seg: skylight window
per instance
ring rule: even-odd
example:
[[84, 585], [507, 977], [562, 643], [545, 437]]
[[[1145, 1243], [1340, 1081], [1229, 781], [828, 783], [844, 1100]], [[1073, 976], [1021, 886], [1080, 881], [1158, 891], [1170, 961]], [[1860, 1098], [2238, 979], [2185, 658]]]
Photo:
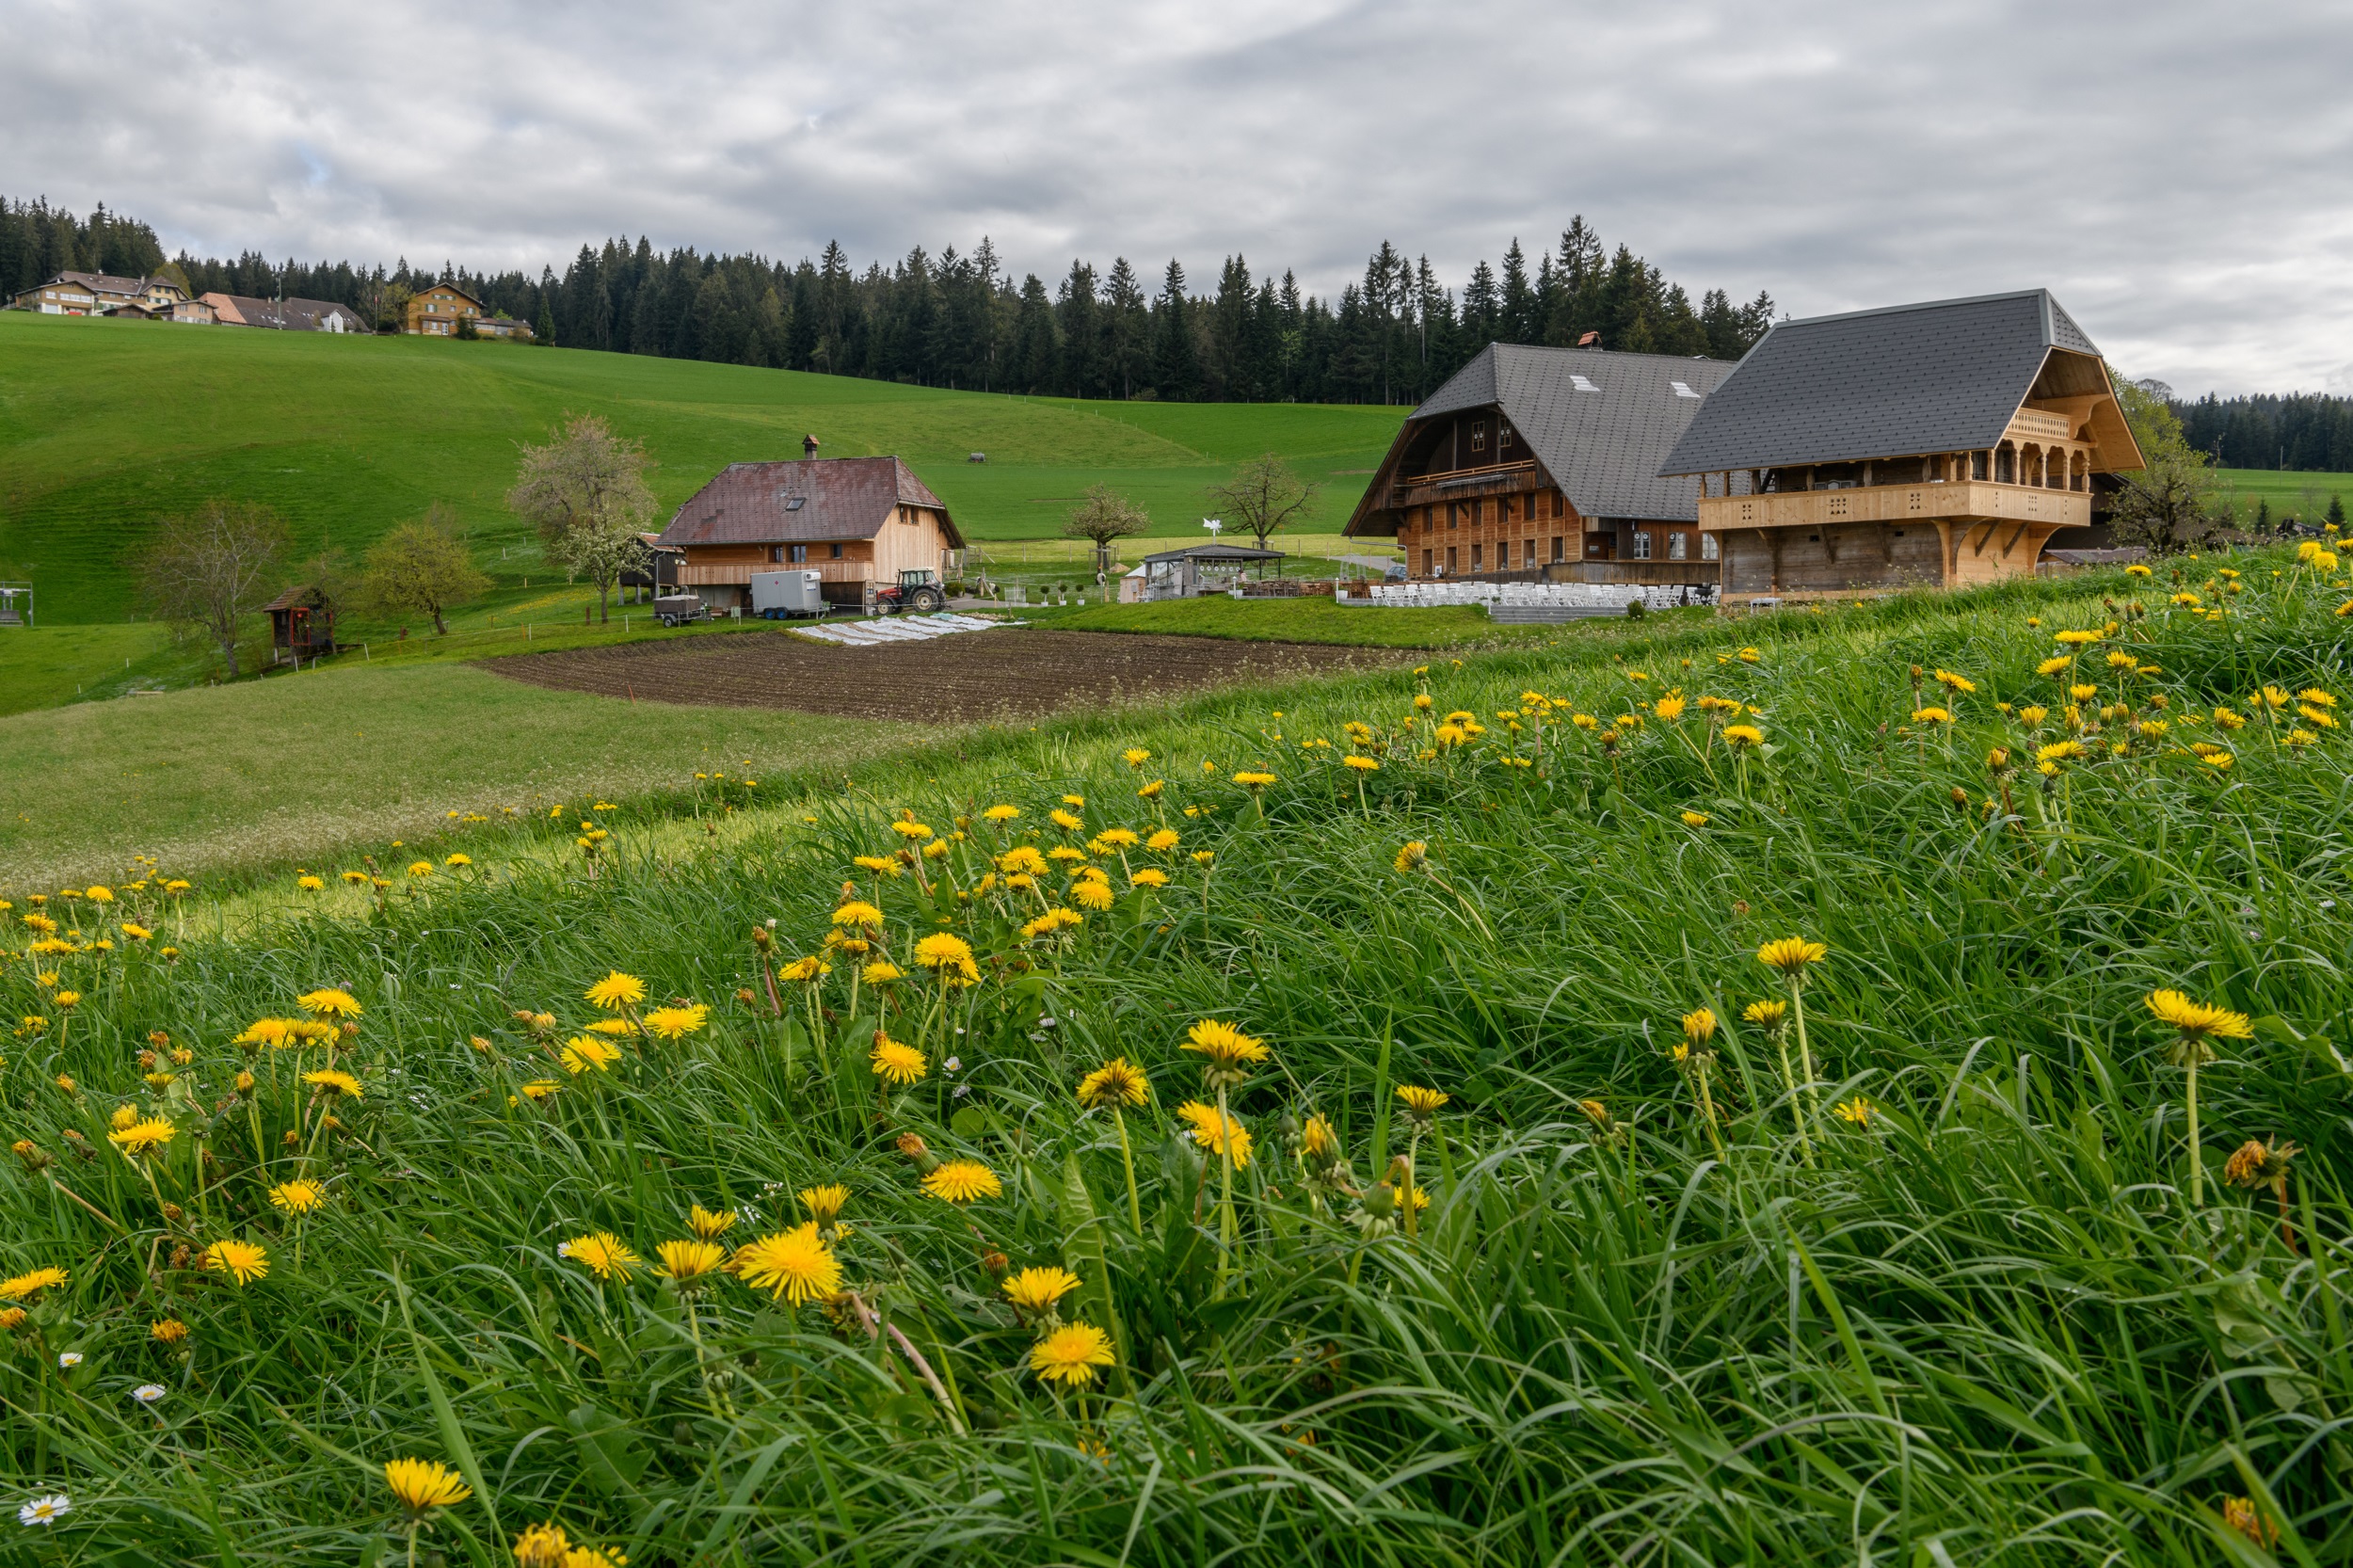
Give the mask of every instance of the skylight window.
[[1580, 392], [1597, 392], [1601, 390], [1584, 375], [1572, 373], [1571, 378], [1575, 390]]
[[1672, 380], [1671, 386], [1676, 397], [1697, 399], [1702, 396], [1682, 380]]
[[797, 496], [792, 496], [785, 501], [785, 508], [788, 512], [802, 509], [805, 504], [805, 497]]

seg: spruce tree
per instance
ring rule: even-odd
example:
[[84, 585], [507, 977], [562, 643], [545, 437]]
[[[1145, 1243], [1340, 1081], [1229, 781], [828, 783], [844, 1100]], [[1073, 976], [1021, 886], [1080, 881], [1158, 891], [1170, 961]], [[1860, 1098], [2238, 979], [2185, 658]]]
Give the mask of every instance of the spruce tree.
[[1200, 376], [1193, 343], [1184, 271], [1174, 257], [1165, 270], [1162, 292], [1152, 304], [1152, 369], [1158, 396], [1165, 401], [1191, 401], [1198, 395]]

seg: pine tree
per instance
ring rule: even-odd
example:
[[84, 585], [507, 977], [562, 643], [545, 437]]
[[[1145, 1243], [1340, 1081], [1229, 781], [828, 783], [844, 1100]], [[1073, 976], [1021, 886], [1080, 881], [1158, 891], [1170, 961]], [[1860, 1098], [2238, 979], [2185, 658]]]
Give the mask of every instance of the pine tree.
[[1514, 236], [1505, 255], [1497, 331], [1498, 340], [1513, 344], [1530, 344], [1540, 342], [1536, 296], [1530, 284], [1520, 245]]
[[1200, 377], [1193, 342], [1184, 271], [1174, 257], [1165, 270], [1162, 292], [1152, 303], [1152, 369], [1158, 396], [1166, 401], [1190, 401], [1198, 396]]

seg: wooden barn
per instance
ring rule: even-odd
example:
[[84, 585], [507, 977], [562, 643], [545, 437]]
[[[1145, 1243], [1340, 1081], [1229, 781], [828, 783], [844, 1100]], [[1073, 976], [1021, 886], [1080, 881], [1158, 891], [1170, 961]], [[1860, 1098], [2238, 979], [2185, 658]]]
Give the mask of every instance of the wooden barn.
[[897, 583], [903, 570], [928, 570], [945, 575], [944, 553], [966, 546], [945, 506], [896, 456], [732, 463], [680, 506], [656, 542], [656, 548], [679, 550], [678, 584], [720, 612], [747, 607], [751, 573], [791, 566], [817, 568], [828, 601], [854, 605], [867, 600], [875, 587]]
[[1693, 487], [1703, 536], [1721, 542], [1724, 593], [1826, 597], [1917, 585], [1959, 586], [2032, 573], [2047, 543], [2092, 525], [2093, 476], [2142, 466], [2098, 349], [2047, 292], [2041, 289], [1784, 322], [1774, 326], [1706, 401], [1659, 471]]
[[1659, 477], [1659, 467], [1705, 398], [1734, 367], [1727, 361], [1577, 348], [1495, 344], [1489, 345], [1410, 414], [1344, 531], [1352, 537], [1396, 536], [1411, 580], [1541, 580], [1705, 585], [1717, 580], [1713, 542], [1700, 533], [1693, 487]]

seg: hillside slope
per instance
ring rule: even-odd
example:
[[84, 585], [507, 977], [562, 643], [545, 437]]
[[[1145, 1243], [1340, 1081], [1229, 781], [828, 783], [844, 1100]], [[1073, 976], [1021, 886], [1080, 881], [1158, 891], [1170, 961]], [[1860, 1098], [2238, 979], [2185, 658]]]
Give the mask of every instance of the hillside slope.
[[520, 442], [537, 440], [567, 411], [602, 413], [655, 456], [657, 497], [674, 506], [728, 461], [799, 456], [801, 436], [816, 433], [827, 456], [895, 452], [910, 460], [975, 538], [1049, 535], [1086, 486], [1108, 481], [1135, 496], [1166, 533], [1196, 533], [1204, 488], [1245, 456], [1276, 450], [1326, 487], [1315, 526], [1337, 526], [1402, 417], [1397, 408], [1105, 405], [951, 392], [779, 371], [501, 344], [363, 339], [43, 317], [0, 312], [0, 576], [34, 579], [49, 623], [118, 619], [129, 610], [123, 565], [152, 519], [216, 494], [264, 502], [286, 514], [306, 546], [355, 554], [387, 527], [440, 500], [456, 507], [488, 567], [521, 570], [536, 552], [502, 503]]

